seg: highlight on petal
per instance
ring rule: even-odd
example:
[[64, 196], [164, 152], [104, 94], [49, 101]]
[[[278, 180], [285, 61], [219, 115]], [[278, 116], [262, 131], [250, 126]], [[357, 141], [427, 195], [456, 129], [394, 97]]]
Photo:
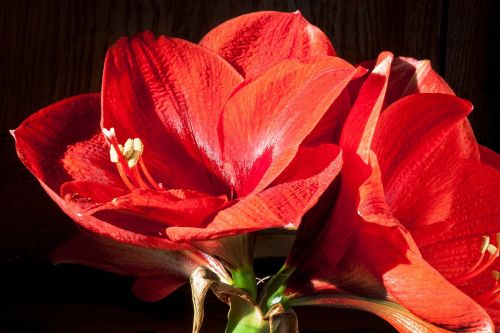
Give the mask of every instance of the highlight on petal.
[[301, 62], [294, 60], [283, 62], [275, 66], [254, 80], [247, 81], [236, 90], [225, 105], [221, 119], [220, 136], [226, 177], [240, 197], [263, 190], [282, 172], [294, 157], [299, 145], [314, 128], [354, 74], [354, 69], [347, 63], [335, 57], [322, 57], [306, 62]]
[[340, 146], [346, 151], [352, 151], [357, 153], [364, 162], [368, 162], [370, 147], [373, 135], [383, 103], [393, 56], [390, 52], [384, 52], [379, 55], [376, 66], [369, 75], [363, 84], [345, 123], [340, 140]]
[[[438, 73], [434, 71], [429, 60], [419, 60], [408, 57], [396, 57], [393, 61], [390, 72], [386, 95], [384, 103], [387, 106], [408, 95], [419, 93], [440, 93], [444, 94], [455, 95], [453, 91], [442, 77]], [[371, 70], [375, 67], [376, 61], [366, 61], [359, 64], [359, 65]]]
[[[490, 236], [494, 245], [495, 234], [500, 231], [500, 208], [497, 203], [500, 199], [500, 194], [498, 190], [500, 186], [500, 172], [490, 166], [474, 161], [465, 161], [461, 164], [463, 177], [458, 184], [458, 188], [453, 198], [453, 206], [452, 213], [449, 217], [450, 228], [436, 235], [430, 235], [426, 238], [427, 242], [420, 245], [423, 257], [444, 276], [452, 279], [464, 276], [475, 264], [481, 255], [482, 236]], [[467, 283], [463, 283], [466, 291], [476, 295], [489, 288], [495, 283], [491, 275], [491, 270], [500, 269], [500, 261], [496, 260], [476, 279], [471, 279]], [[479, 284], [483, 284], [482, 288]]]
[[397, 57], [394, 60], [390, 75], [386, 99], [386, 104], [389, 105], [401, 98], [405, 96], [417, 93], [440, 93], [444, 94], [455, 95], [453, 91], [442, 77], [432, 69], [430, 60], [418, 60], [406, 57]]
[[399, 218], [406, 227], [411, 229], [440, 222], [446, 221], [451, 209], [451, 199], [455, 190], [455, 185], [461, 177], [457, 160], [469, 158], [471, 154], [471, 148], [468, 141], [462, 140], [462, 131], [458, 128], [463, 125], [463, 120], [472, 108], [469, 102], [450, 95], [438, 94], [418, 94], [405, 97], [387, 108], [380, 117], [373, 141], [372, 148], [378, 156], [388, 203], [395, 216]]
[[119, 40], [108, 52], [105, 63], [102, 91], [102, 128], [115, 128], [118, 141], [123, 143], [128, 138], [140, 138], [144, 144], [144, 158], [153, 177], [168, 188], [187, 188], [203, 192], [220, 194], [230, 192], [217, 175], [219, 168], [220, 154], [219, 143], [216, 135], [220, 110], [235, 87], [242, 82], [241, 76], [225, 61], [210, 50], [183, 40], [161, 36], [157, 39], [150, 33], [144, 33], [133, 37], [126, 37]]
[[261, 11], [247, 14], [234, 18], [223, 23], [212, 30], [200, 41], [201, 45], [216, 52], [230, 63], [247, 79], [258, 75], [279, 62], [293, 59], [302, 60], [308, 57], [325, 55], [334, 56], [335, 52], [327, 36], [319, 29], [307, 21], [299, 12], [289, 13], [270, 11]]
[[296, 229], [302, 217], [317, 201], [320, 196], [340, 171], [342, 161], [339, 148], [334, 145], [323, 145], [311, 148], [301, 147], [290, 165], [290, 171], [295, 165], [299, 165], [307, 160], [310, 168], [297, 173], [285, 170], [282, 175], [278, 177], [275, 184], [262, 192], [245, 197], [233, 205], [222, 210], [214, 217], [213, 221], [204, 228], [171, 227], [167, 229], [167, 235], [174, 241], [200, 240], [223, 237], [264, 229], [275, 228], [285, 228]]

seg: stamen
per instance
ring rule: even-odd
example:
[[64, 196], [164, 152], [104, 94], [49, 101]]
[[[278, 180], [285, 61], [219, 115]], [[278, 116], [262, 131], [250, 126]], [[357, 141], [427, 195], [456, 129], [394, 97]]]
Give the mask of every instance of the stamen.
[[145, 182], [142, 178], [137, 167], [135, 165], [132, 169], [133, 172], [136, 180], [137, 180], [141, 188], [145, 189], [149, 189], [150, 188], [146, 182], [145, 184]]
[[123, 146], [118, 143], [114, 128], [110, 128], [109, 130], [105, 129], [102, 130], [105, 137], [110, 145], [110, 160], [117, 165], [117, 168], [120, 176], [129, 190], [134, 191], [138, 186], [143, 189], [149, 189], [151, 188], [139, 172], [138, 163], [144, 175], [152, 187], [160, 191], [162, 188], [153, 178], [147, 169], [142, 159], [142, 155], [144, 151], [144, 145], [139, 138], [127, 139]]
[[116, 163], [117, 168], [120, 176], [123, 181], [129, 190], [132, 191], [136, 189], [136, 188], [129, 179], [123, 169], [123, 167], [120, 163]]
[[146, 178], [149, 182], [155, 189], [160, 190], [162, 189], [162, 187], [158, 185], [158, 184], [153, 178], [146, 167], [146, 166], [142, 160], [141, 158], [139, 161], [139, 164]]

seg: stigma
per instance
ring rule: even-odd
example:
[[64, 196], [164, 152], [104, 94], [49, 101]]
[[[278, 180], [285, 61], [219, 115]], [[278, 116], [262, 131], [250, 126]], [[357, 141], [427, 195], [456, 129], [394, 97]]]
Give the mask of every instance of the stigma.
[[[480, 248], [479, 247], [480, 256], [476, 263], [463, 274], [457, 277], [449, 279], [450, 282], [456, 285], [464, 285], [481, 274], [491, 269], [496, 260], [500, 254], [500, 233], [496, 233], [495, 236], [496, 245], [492, 244], [489, 236], [483, 236]], [[475, 301], [483, 306], [489, 306], [500, 299], [500, 272], [496, 270], [490, 270], [493, 281], [492, 286], [487, 290], [481, 294], [473, 297]]]
[[102, 130], [103, 134], [110, 146], [110, 158], [111, 162], [115, 163], [120, 176], [127, 188], [132, 191], [138, 188], [147, 189], [154, 189], [161, 190], [162, 186], [155, 181], [149, 172], [144, 162], [142, 157], [144, 150], [144, 145], [141, 139], [137, 138], [128, 138], [123, 145], [118, 143], [118, 142], [114, 128]]

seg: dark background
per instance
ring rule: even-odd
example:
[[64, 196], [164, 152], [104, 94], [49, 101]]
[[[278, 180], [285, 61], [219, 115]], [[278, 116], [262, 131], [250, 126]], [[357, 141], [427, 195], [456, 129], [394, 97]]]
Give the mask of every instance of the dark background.
[[[253, 0], [211, 1], [110, 1], [31, 1], [1, 0], [0, 7], [0, 332], [189, 332], [191, 315], [189, 291], [185, 288], [160, 303], [146, 304], [135, 300], [129, 293], [130, 280], [77, 266], [51, 266], [47, 260], [48, 252], [74, 232], [71, 221], [61, 213], [17, 159], [9, 130], [17, 127], [26, 117], [42, 107], [66, 97], [81, 93], [99, 91], [102, 67], [106, 50], [120, 36], [147, 30], [196, 42], [214, 26], [237, 15], [258, 10], [300, 11], [309, 21], [318, 26], [330, 36], [339, 55], [354, 63], [376, 57], [381, 50], [392, 50], [395, 54], [431, 60], [434, 67], [461, 97], [471, 100], [476, 107], [470, 119], [479, 142], [499, 151], [496, 97], [500, 94], [498, 54], [494, 49], [499, 43], [499, 1], [447, 0], [362, 0], [257, 1]], [[302, 332], [326, 332], [336, 328], [344, 332], [389, 332], [389, 328], [374, 317], [346, 311], [320, 310], [315, 308], [300, 310]], [[208, 302], [205, 332], [222, 332], [225, 323], [226, 307], [211, 297]], [[261, 275], [272, 273], [274, 262], [260, 262]]]

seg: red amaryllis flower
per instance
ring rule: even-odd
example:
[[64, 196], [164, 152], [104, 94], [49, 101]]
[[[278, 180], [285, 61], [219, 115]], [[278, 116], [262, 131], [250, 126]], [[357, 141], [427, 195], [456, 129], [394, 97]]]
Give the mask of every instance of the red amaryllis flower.
[[[80, 95], [56, 103], [31, 116], [13, 132], [20, 159], [37, 178], [54, 201], [81, 226], [95, 234], [140, 247], [180, 250], [193, 250], [192, 242], [239, 234], [266, 228], [297, 227], [302, 216], [314, 203], [338, 172], [341, 163], [338, 146], [329, 144], [307, 147], [300, 146], [356, 72], [352, 66], [336, 57], [326, 37], [298, 14], [264, 12], [245, 16], [223, 25], [207, 35], [202, 46], [163, 36], [157, 39], [149, 33], [119, 40], [109, 51], [106, 57], [101, 94]], [[226, 60], [207, 47], [225, 55]]]
[[[343, 150], [344, 162], [339, 193], [331, 218], [315, 239], [306, 224], [299, 232], [299, 240], [284, 270], [290, 275], [285, 298], [271, 297], [268, 305], [286, 299], [289, 305], [318, 304], [365, 309], [384, 318], [402, 332], [424, 331], [439, 332], [444, 330], [475, 332], [493, 332], [493, 324], [485, 311], [468, 294], [495, 314], [498, 287], [494, 280], [485, 276], [495, 268], [494, 260], [498, 255], [497, 245], [481, 243], [481, 235], [492, 236], [498, 229], [498, 188], [500, 176], [497, 170], [479, 160], [478, 149], [465, 117], [472, 109], [469, 103], [456, 97], [440, 77], [432, 71], [428, 63], [402, 58], [392, 61], [392, 54], [381, 55], [370, 75], [350, 91], [357, 94], [355, 104], [344, 126], [340, 143]], [[499, 159], [491, 151], [483, 150], [490, 161]], [[422, 93], [401, 97], [416, 92]], [[308, 243], [302, 241], [309, 236]]]

